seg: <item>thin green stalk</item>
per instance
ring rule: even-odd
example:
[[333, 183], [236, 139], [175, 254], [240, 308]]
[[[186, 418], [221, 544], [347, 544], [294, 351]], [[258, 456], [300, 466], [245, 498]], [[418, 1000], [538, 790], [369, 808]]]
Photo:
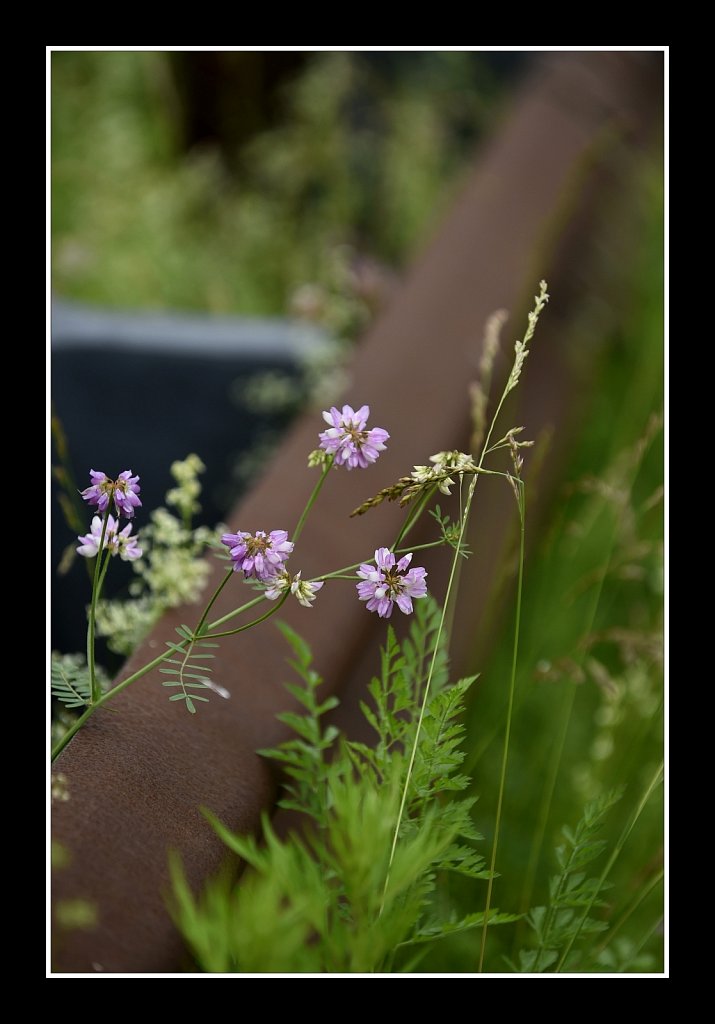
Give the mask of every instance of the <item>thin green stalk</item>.
[[111, 551], [107, 551], [106, 555], [103, 562], [98, 583], [97, 589], [96, 602], [98, 603], [100, 598], [110, 561], [113, 556]]
[[[505, 735], [502, 758], [492, 851], [481, 941], [478, 972], [482, 973], [487, 940], [488, 924], [499, 838], [507, 769], [511, 728], [512, 723], [519, 644], [522, 600], [525, 539], [525, 496], [523, 484], [519, 480], [520, 488], [519, 512], [520, 516], [520, 546], [514, 636]], [[490, 439], [488, 435], [485, 447]]]
[[501, 396], [493, 417], [486, 437], [484, 443], [478, 466], [481, 470], [484, 459], [490, 450], [489, 443], [502, 408], [509, 392], [508, 382]]
[[235, 609], [209, 624], [207, 628], [210, 631], [222, 625], [229, 620], [259, 604], [266, 599], [262, 592], [260, 595], [240, 607]]
[[64, 735], [60, 738], [52, 749], [51, 756], [51, 761], [54, 762], [57, 757], [97, 708], [99, 704], [94, 705], [89, 705], [82, 714], [75, 720], [73, 724]]
[[[52, 749], [51, 759], [53, 762], [86, 721], [96, 710], [105, 705], [115, 696], [131, 684], [149, 672], [175, 653], [175, 650], [168, 649], [102, 695], [96, 703], [89, 706]], [[188, 644], [188, 640], [178, 641], [177, 646], [183, 648]]]
[[326, 462], [325, 467], [308, 500], [300, 516], [291, 538], [295, 544], [301, 533], [308, 515], [313, 506], [332, 467], [334, 460], [334, 456], [330, 456]]
[[567, 957], [580, 934], [581, 930], [606, 879], [616, 861], [656, 787], [662, 782], [664, 765], [662, 760], [646, 788], [637, 806], [623, 830], [610, 856], [594, 889], [594, 893], [584, 910], [578, 927], [571, 936], [563, 952], [555, 969], [555, 973], [560, 973]]
[[[394, 831], [378, 917], [383, 913], [390, 878], [390, 874], [403, 817], [423, 720], [429, 695], [431, 683], [440, 646], [440, 639], [443, 631], [457, 566], [460, 556], [456, 549], [452, 561], [446, 594], [426, 682], [406, 776], [397, 820]], [[477, 480], [476, 474], [471, 483], [465, 508], [460, 527], [459, 545], [461, 545]]]
[[267, 612], [252, 621], [232, 630], [217, 633], [207, 632], [203, 638], [210, 640], [229, 636], [236, 635], [266, 620], [278, 611], [290, 594], [290, 590], [286, 590], [278, 601], [272, 605]]
[[211, 609], [226, 585], [233, 575], [233, 566], [227, 572], [225, 576], [212, 595], [204, 610], [194, 631], [194, 636], [198, 637]]
[[104, 560], [104, 574], [111, 553], [107, 551], [103, 559], [104, 545], [109, 515], [109, 508], [107, 508], [102, 523], [102, 527], [96, 559], [94, 572], [87, 638], [87, 659], [90, 677], [90, 704], [96, 704], [100, 697], [100, 689], [96, 674], [95, 655], [96, 607], [102, 581], [104, 577], [101, 572], [101, 565]]
[[227, 572], [223, 579], [215, 590], [211, 598], [205, 607], [199, 620], [193, 631], [193, 638], [188, 644], [184, 653], [183, 659], [180, 665], [177, 678], [185, 698], [188, 703], [189, 697], [185, 684], [184, 675], [193, 653], [195, 645], [201, 635], [201, 631], [211, 608], [230, 579], [233, 574], [233, 566]]
[[664, 868], [661, 868], [657, 873], [636, 895], [636, 896], [615, 924], [608, 932], [603, 942], [597, 949], [595, 955], [597, 957], [604, 951], [618, 933], [625, 923], [663, 879], [664, 875]]
[[[455, 572], [454, 587], [455, 599], [451, 603], [445, 623], [446, 633], [448, 642], [453, 633], [453, 626], [456, 609], [456, 596], [459, 591], [464, 558], [459, 558]], [[463, 490], [464, 478], [460, 474], [459, 485], [459, 515], [461, 523], [463, 512]], [[459, 544], [455, 550], [458, 554], [460, 549]]]
[[425, 507], [434, 495], [437, 489], [436, 485], [425, 492], [422, 496], [410, 510], [390, 550], [394, 553], [395, 550], [417, 521], [421, 515]]
[[[549, 818], [550, 811], [572, 713], [576, 690], [576, 683], [570, 683], [565, 686], [557, 735], [552, 747], [537, 819], [537, 823], [530, 850], [520, 901], [520, 912], [526, 912], [530, 905], [536, 874]], [[519, 925], [515, 931], [515, 948], [518, 943], [519, 933]], [[523, 925], [523, 917], [518, 924]]]
[[409, 553], [441, 546], [445, 546], [445, 541], [441, 539], [440, 540], [429, 542], [423, 544], [400, 548], [392, 552], [396, 555], [402, 555], [406, 553]]

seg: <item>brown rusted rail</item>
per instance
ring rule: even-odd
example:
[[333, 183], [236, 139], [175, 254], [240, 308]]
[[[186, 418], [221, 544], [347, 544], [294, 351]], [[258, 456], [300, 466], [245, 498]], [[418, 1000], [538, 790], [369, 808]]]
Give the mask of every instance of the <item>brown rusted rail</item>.
[[[662, 59], [659, 54], [637, 53], [546, 54], [485, 151], [455, 206], [389, 308], [357, 349], [345, 401], [372, 406], [372, 422], [392, 432], [389, 450], [369, 472], [333, 473], [290, 563], [308, 575], [362, 556], [394, 537], [401, 515], [391, 504], [356, 521], [346, 519], [352, 508], [437, 450], [465, 446], [468, 435], [467, 383], [475, 374], [484, 321], [500, 306], [521, 314], [542, 275], [558, 298], [539, 327], [538, 355], [532, 356], [521, 392], [520, 418], [532, 434], [572, 417], [574, 368], [568, 356], [569, 327], [594, 278], [589, 278], [603, 244], [620, 244], [619, 216], [633, 189], [632, 164], [647, 135], [659, 129], [662, 107]], [[53, 969], [65, 972], [164, 972], [179, 968], [183, 949], [165, 908], [168, 848], [179, 849], [194, 886], [219, 867], [225, 852], [197, 810], [205, 804], [234, 829], [256, 830], [262, 810], [271, 805], [276, 787], [269, 765], [253, 752], [285, 736], [275, 716], [287, 707], [285, 648], [270, 624], [222, 644], [216, 675], [233, 693], [230, 701], [213, 700], [193, 718], [168, 702], [156, 676], [149, 676], [116, 699], [114, 712], [98, 713], [68, 746], [55, 767], [68, 778], [71, 798], [54, 809], [54, 834], [71, 852], [72, 864], [56, 875], [56, 899], [85, 898], [98, 906], [99, 927], [66, 935], [54, 954]], [[355, 696], [371, 669], [384, 624], [357, 605], [350, 584], [326, 584], [313, 611], [286, 604], [280, 614], [313, 644], [319, 670], [344, 701], [337, 717], [351, 728]], [[322, 423], [311, 414], [297, 422], [263, 476], [229, 518], [233, 529], [292, 529], [312, 485], [304, 466]], [[514, 510], [505, 488], [504, 496], [479, 504], [479, 570], [465, 578], [461, 657], [476, 641], [473, 624], [482, 619]], [[167, 615], [125, 668], [129, 673], [155, 654], [181, 621], [192, 621], [193, 610]], [[539, 480], [541, 495], [547, 494], [558, 471], [558, 446]], [[235, 604], [238, 580], [216, 608], [219, 616]], [[440, 563], [428, 564], [433, 591], [440, 594]], [[521, 330], [521, 319], [511, 318], [506, 337], [514, 339]]]

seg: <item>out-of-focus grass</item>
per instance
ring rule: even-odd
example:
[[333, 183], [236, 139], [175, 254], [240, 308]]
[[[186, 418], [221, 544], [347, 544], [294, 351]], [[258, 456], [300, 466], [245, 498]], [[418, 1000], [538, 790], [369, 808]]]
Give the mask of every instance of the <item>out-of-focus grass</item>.
[[[494, 899], [501, 911], [522, 911], [548, 901], [548, 877], [558, 873], [554, 852], [563, 824], [575, 826], [587, 801], [622, 783], [627, 788], [602, 834], [612, 847], [663, 755], [662, 645], [663, 605], [663, 450], [662, 183], [647, 176], [641, 248], [630, 274], [629, 316], [603, 346], [583, 428], [573, 444], [572, 460], [543, 537], [532, 549], [526, 564], [518, 677]], [[597, 943], [607, 943], [602, 969], [662, 970], [662, 881], [648, 891], [662, 867], [663, 845], [662, 786], [656, 790], [611, 873], [606, 908], [599, 912], [612, 926], [635, 905], [611, 944], [606, 931]], [[477, 666], [483, 673], [469, 712], [468, 773], [474, 776], [475, 819], [491, 844], [505, 719], [513, 630], [510, 615], [488, 665]], [[425, 970], [476, 971], [479, 937], [467, 936], [439, 944], [422, 965]], [[529, 945], [529, 929], [523, 924], [512, 929], [494, 929], [489, 935], [487, 970], [508, 970], [504, 958]], [[463, 912], [481, 909], [484, 897], [474, 884], [451, 887]], [[607, 853], [590, 873], [598, 876]], [[641, 952], [635, 953], [644, 936], [649, 936]]]
[[[283, 88], [284, 115], [277, 125], [258, 134], [228, 165], [216, 147], [182, 150], [178, 98], [167, 54], [156, 52], [56, 52], [52, 59], [53, 231], [54, 290], [65, 296], [120, 307], [168, 307], [251, 314], [284, 314], [296, 289], [307, 282], [334, 289], [341, 245], [350, 244], [358, 254], [396, 267], [406, 260], [449, 202], [450, 188], [494, 107], [495, 81], [491, 71], [468, 53], [416, 54], [388, 69], [356, 53], [315, 53], [300, 74]], [[367, 282], [345, 280], [342, 287], [359, 291]]]

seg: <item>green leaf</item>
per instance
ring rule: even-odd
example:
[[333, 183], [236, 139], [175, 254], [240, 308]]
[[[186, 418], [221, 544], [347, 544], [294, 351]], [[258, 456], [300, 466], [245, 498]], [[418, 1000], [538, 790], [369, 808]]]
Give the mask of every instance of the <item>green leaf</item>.
[[536, 951], [521, 951], [519, 955], [520, 965], [520, 969], [522, 973], [536, 973], [546, 971], [548, 967], [554, 964], [558, 957], [558, 951], [546, 949], [548, 950]]
[[[483, 912], [477, 912], [468, 915], [458, 921], [434, 923], [420, 929], [415, 936], [404, 944], [409, 945], [441, 938], [483, 926], [485, 916]], [[512, 923], [520, 919], [524, 915], [504, 913], [500, 913], [496, 907], [489, 911], [488, 926]]]
[[305, 666], [309, 665], [313, 659], [309, 645], [290, 627], [284, 622], [280, 621], [275, 624], [295, 653], [299, 664]]
[[88, 706], [91, 695], [91, 686], [89, 674], [89, 670], [86, 665], [73, 666], [67, 657], [63, 658], [53, 655], [51, 663], [51, 694], [69, 708], [74, 708]]
[[186, 647], [182, 647], [175, 643], [169, 641], [165, 641], [166, 647], [175, 652], [183, 656], [185, 655], [186, 651]]

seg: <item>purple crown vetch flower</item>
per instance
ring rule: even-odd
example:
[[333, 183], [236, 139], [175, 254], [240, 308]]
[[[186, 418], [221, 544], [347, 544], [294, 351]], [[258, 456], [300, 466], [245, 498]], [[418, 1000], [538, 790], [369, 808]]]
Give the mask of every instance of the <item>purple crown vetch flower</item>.
[[234, 571], [243, 571], [245, 578], [254, 578], [265, 581], [270, 581], [280, 569], [293, 550], [294, 544], [288, 540], [287, 531], [277, 530], [268, 534], [258, 530], [254, 536], [246, 532], [226, 533], [221, 538], [221, 542], [229, 548]]
[[[117, 532], [118, 523], [110, 513], [107, 519], [103, 549], [109, 549], [113, 557], [118, 553], [123, 560], [136, 560], [142, 556], [142, 550], [138, 545], [138, 537], [131, 537], [132, 524], [126, 525], [122, 531]], [[88, 558], [94, 557], [98, 554], [103, 525], [103, 521], [99, 516], [95, 516], [92, 521], [90, 533], [77, 537], [82, 543], [76, 549], [79, 554]]]
[[390, 618], [395, 601], [403, 613], [408, 614], [413, 611], [412, 599], [427, 596], [426, 571], [423, 567], [408, 568], [413, 557], [412, 553], [406, 554], [396, 562], [395, 555], [387, 548], [383, 547], [375, 551], [375, 565], [362, 564], [356, 574], [363, 579], [356, 586], [360, 600], [368, 602], [366, 606], [369, 611], [376, 611], [380, 617]]
[[138, 483], [140, 476], [132, 476], [131, 470], [123, 471], [116, 480], [112, 480], [105, 473], [96, 471], [90, 469], [91, 486], [81, 492], [82, 498], [90, 504], [96, 506], [102, 514], [107, 510], [111, 501], [113, 501], [118, 515], [123, 515], [127, 518], [133, 518], [135, 507], [140, 507], [142, 503], [138, 496], [141, 489]]
[[318, 592], [324, 585], [324, 581], [303, 581], [299, 570], [293, 577], [287, 570], [283, 569], [270, 581], [270, 586], [265, 592], [265, 597], [270, 600], [276, 600], [288, 591], [295, 597], [302, 606], [310, 608]]
[[379, 428], [367, 429], [367, 422], [370, 412], [369, 406], [364, 405], [355, 412], [350, 405], [344, 405], [341, 412], [335, 407], [321, 413], [329, 428], [319, 434], [321, 448], [335, 457], [335, 465], [345, 465], [348, 470], [355, 468], [366, 468], [377, 460], [381, 451], [385, 450], [389, 434], [386, 430]]

